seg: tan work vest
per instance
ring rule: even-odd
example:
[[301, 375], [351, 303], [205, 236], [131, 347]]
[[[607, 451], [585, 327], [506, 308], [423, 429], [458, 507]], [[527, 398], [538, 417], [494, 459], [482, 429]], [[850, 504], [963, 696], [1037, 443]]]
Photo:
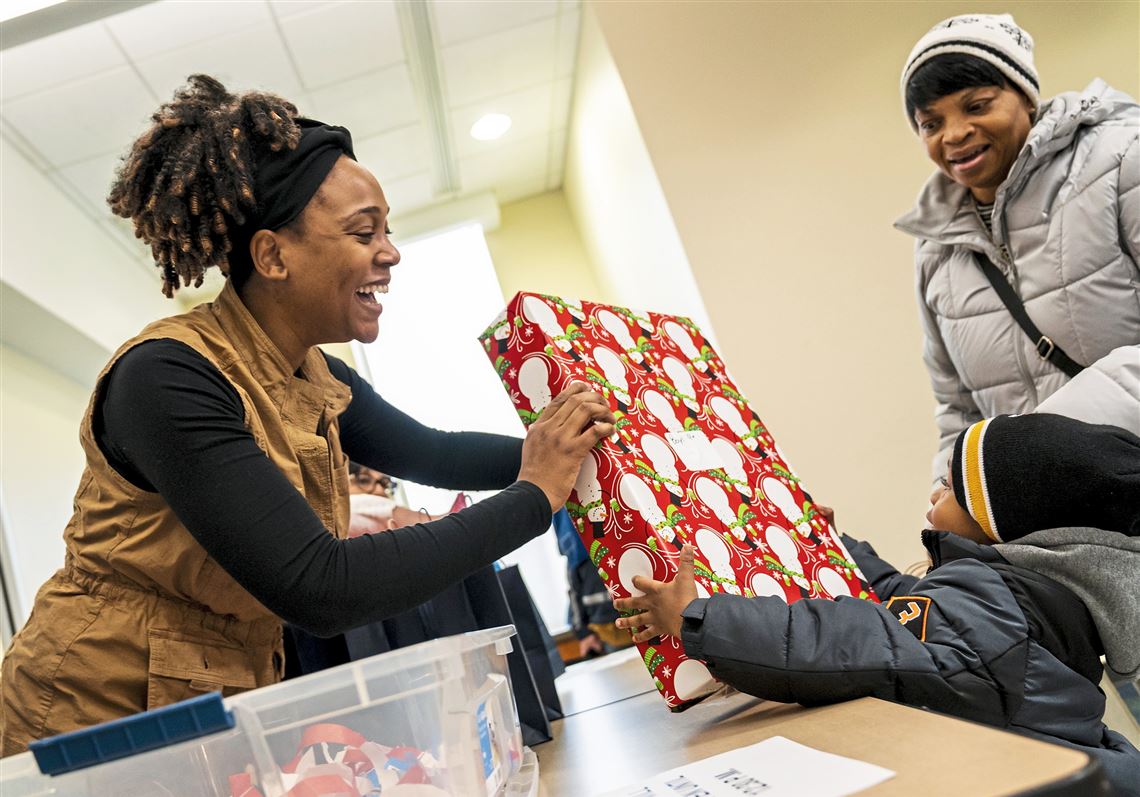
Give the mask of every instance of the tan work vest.
[[221, 568], [195, 540], [159, 494], [137, 488], [118, 474], [105, 458], [93, 433], [93, 414], [103, 381], [118, 358], [142, 341], [173, 338], [191, 347], [218, 368], [242, 399], [246, 426], [260, 447], [303, 496], [330, 532], [346, 538], [349, 521], [347, 461], [340, 447], [338, 418], [352, 398], [349, 388], [331, 375], [319, 350], [310, 350], [296, 375], [228, 283], [216, 301], [182, 315], [156, 321], [119, 349], [100, 375], [80, 429], [87, 462], [76, 496], [73, 516], [65, 531], [67, 562], [39, 591], [29, 620], [13, 641], [2, 664], [0, 731], [3, 756], [19, 752], [32, 740], [87, 726], [218, 689], [228, 694], [277, 682], [284, 671], [280, 621]]

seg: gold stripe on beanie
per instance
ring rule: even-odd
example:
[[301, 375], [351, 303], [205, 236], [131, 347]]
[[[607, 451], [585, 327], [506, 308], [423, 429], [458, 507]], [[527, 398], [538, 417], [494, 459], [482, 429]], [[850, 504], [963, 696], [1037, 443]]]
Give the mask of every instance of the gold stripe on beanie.
[[962, 474], [965, 487], [968, 511], [987, 535], [996, 542], [1002, 541], [996, 530], [986, 486], [983, 455], [983, 443], [985, 432], [990, 420], [984, 420], [976, 423], [967, 430], [962, 456]]

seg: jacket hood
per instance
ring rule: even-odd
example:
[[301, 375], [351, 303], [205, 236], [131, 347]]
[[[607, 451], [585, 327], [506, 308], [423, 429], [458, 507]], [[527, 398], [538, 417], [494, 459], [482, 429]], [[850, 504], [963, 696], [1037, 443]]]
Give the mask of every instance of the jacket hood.
[[[1127, 95], [1110, 87], [1098, 77], [1081, 92], [1065, 92], [1040, 105], [1035, 122], [1019, 155], [1006, 179], [998, 189], [996, 205], [1000, 206], [1005, 196], [1020, 186], [1035, 169], [1054, 153], [1071, 145], [1078, 132], [1083, 128], [1111, 121], [1140, 123], [1140, 107]], [[979, 245], [984, 238], [973, 211], [968, 189], [953, 181], [940, 171], [936, 171], [927, 181], [919, 193], [915, 206], [893, 223], [896, 229], [920, 239], [951, 245], [973, 238]], [[995, 206], [995, 217], [1001, 208]]]
[[993, 549], [1011, 564], [1053, 579], [1075, 593], [1089, 610], [1104, 646], [1106, 659], [1111, 669], [1127, 677], [1140, 676], [1140, 538], [1091, 528], [1066, 528], [1039, 531], [1027, 535], [1012, 543], [995, 545]]

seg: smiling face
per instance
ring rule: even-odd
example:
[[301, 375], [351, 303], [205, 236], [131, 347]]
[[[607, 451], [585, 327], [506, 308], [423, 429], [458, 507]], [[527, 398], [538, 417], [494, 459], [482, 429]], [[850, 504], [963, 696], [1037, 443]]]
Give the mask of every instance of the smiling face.
[[399, 263], [400, 255], [390, 239], [387, 224], [389, 209], [379, 182], [367, 169], [347, 157], [340, 157], [295, 225], [275, 232], [283, 272], [278, 274], [275, 298], [297, 339], [307, 345], [354, 340], [371, 343], [378, 336], [378, 320], [383, 308], [377, 297], [387, 293], [391, 267]]
[[951, 180], [968, 188], [977, 200], [984, 203], [993, 203], [997, 189], [1005, 179], [1025, 142], [1032, 124], [1032, 108], [1027, 98], [1017, 90], [1009, 87], [984, 86], [964, 89], [939, 98], [914, 111], [918, 132], [930, 158]]

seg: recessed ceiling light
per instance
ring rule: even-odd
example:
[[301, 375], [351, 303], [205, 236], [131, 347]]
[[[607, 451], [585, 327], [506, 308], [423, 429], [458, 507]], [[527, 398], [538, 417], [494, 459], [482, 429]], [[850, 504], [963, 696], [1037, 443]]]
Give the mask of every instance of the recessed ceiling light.
[[498, 139], [510, 129], [512, 122], [509, 116], [499, 113], [490, 113], [484, 115], [473, 124], [470, 130], [471, 136], [478, 140], [486, 141]]

